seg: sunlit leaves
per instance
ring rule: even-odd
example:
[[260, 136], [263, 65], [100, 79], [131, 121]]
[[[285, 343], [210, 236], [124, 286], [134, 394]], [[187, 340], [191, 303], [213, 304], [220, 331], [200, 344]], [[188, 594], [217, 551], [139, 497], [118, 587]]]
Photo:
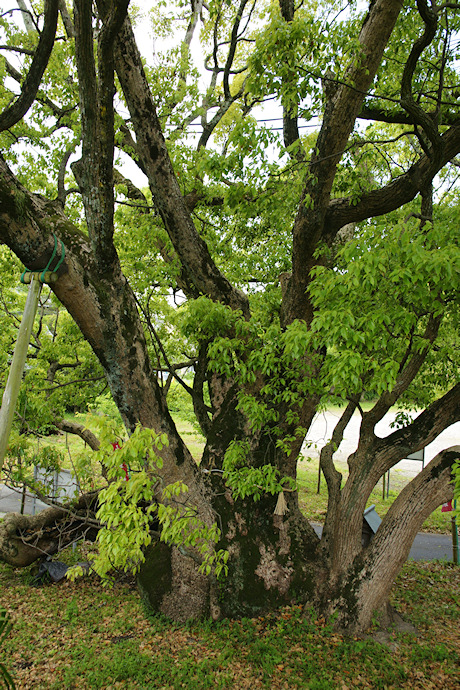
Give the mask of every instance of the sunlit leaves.
[[227, 572], [228, 553], [215, 548], [220, 538], [220, 531], [217, 524], [205, 522], [200, 516], [195, 506], [187, 499], [188, 487], [180, 481], [164, 486], [162, 471], [163, 463], [158, 453], [169, 442], [165, 434], [158, 435], [152, 430], [138, 425], [128, 440], [121, 440], [116, 422], [100, 418], [98, 423], [101, 445], [94, 458], [103, 465], [109, 484], [99, 492], [97, 518], [103, 524], [97, 535], [98, 554], [93, 565], [94, 570], [104, 578], [109, 578], [112, 570], [136, 573], [145, 559], [145, 549], [151, 544], [153, 535], [170, 545], [183, 549], [191, 549], [200, 560], [200, 571], [209, 575], [212, 571], [217, 577]]
[[[166, 436], [159, 436], [152, 430], [137, 426], [129, 440], [118, 444], [114, 426], [101, 421], [100, 426], [101, 445], [95, 457], [106, 469], [110, 482], [106, 488], [101, 490], [98, 497], [99, 507], [96, 516], [104, 526], [98, 531], [98, 554], [93, 568], [103, 577], [113, 568], [128, 572], [136, 572], [144, 559], [143, 550], [151, 543], [150, 525], [156, 506], [153, 500], [154, 487], [158, 479], [157, 471], [162, 467], [162, 460], [155, 452], [168, 442]], [[142, 504], [148, 504], [144, 510]]]
[[[451, 318], [458, 307], [460, 264], [460, 252], [456, 235], [449, 226], [425, 226], [422, 231], [415, 221], [379, 229], [378, 236], [371, 227], [357, 239], [347, 244], [339, 254], [339, 269], [317, 268], [310, 289], [317, 311], [312, 327], [318, 339], [316, 345], [325, 344], [330, 351], [323, 370], [324, 384], [345, 397], [367, 391], [379, 394], [392, 388], [401, 369], [411, 356], [423, 350], [428, 345], [424, 335], [430, 318], [444, 317], [442, 332], [448, 343]], [[442, 389], [449, 382], [441, 376], [437, 383]], [[458, 352], [451, 350], [450, 358], [458, 359]]]
[[250, 445], [248, 440], [238, 441], [233, 440], [229, 445], [225, 455], [223, 469], [223, 477], [227, 486], [231, 489], [234, 498], [242, 498], [250, 497], [256, 502], [265, 494], [273, 495], [289, 488], [294, 488], [295, 483], [288, 477], [281, 478], [278, 470], [273, 465], [267, 464], [257, 467], [248, 466], [248, 460], [250, 453]]
[[[229, 555], [227, 551], [215, 548], [221, 538], [221, 533], [216, 523], [208, 524], [198, 516], [196, 511], [184, 503], [177, 502], [177, 504], [171, 503], [158, 503], [158, 517], [161, 527], [161, 540], [170, 544], [177, 546], [182, 553], [186, 553], [187, 549], [194, 549], [202, 559], [198, 570], [206, 575], [210, 575], [214, 570], [216, 577], [227, 574], [227, 563]], [[182, 496], [187, 488], [180, 481], [178, 486], [167, 487], [163, 493], [164, 498], [170, 498], [175, 495]]]

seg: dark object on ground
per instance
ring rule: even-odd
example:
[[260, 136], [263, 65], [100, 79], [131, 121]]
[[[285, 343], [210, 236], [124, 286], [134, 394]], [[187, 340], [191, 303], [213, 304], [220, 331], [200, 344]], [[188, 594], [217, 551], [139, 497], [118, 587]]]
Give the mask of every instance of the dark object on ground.
[[[33, 578], [32, 585], [37, 587], [49, 582], [57, 583], [64, 579], [70, 566], [67, 565], [60, 561], [53, 561], [48, 559], [40, 563], [38, 574]], [[85, 572], [89, 571], [90, 564], [87, 561], [76, 564], [82, 567]]]

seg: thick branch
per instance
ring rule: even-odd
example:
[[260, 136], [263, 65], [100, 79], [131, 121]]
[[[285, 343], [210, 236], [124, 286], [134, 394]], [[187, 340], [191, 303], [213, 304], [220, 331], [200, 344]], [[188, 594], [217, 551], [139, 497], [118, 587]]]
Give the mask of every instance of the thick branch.
[[236, 95], [230, 96], [221, 103], [217, 111], [210, 121], [203, 123], [203, 130], [197, 145], [197, 150], [206, 146], [214, 130], [228, 110], [229, 110], [232, 104], [240, 98], [244, 89], [240, 89]]
[[[356, 606], [351, 606], [344, 620], [348, 625], [348, 630], [362, 629], [370, 625], [372, 614], [386, 602], [395, 578], [407, 558], [414, 539], [424, 521], [441, 503], [452, 498], [453, 494], [451, 468], [453, 463], [460, 455], [460, 446], [454, 446], [439, 453], [402, 491], [392, 505], [367, 548], [362, 552], [363, 558], [358, 556], [359, 560], [349, 561], [350, 565], [347, 577], [341, 582], [342, 592], [354, 591], [352, 601], [356, 602]], [[339, 615], [344, 615], [343, 607]], [[345, 560], [347, 547], [344, 543], [345, 551]]]
[[34, 22], [33, 17], [24, 0], [16, 0], [18, 6], [21, 11], [25, 27], [27, 32], [35, 32], [37, 28]]
[[328, 550], [330, 535], [333, 530], [339, 504], [342, 475], [336, 468], [333, 461], [333, 455], [343, 439], [343, 435], [347, 426], [350, 421], [357, 406], [355, 402], [349, 402], [335, 427], [330, 441], [322, 449], [320, 455], [320, 466], [325, 476], [328, 488], [328, 507], [321, 542], [323, 549]]
[[59, 429], [64, 432], [70, 433], [79, 436], [92, 450], [97, 451], [100, 445], [99, 439], [86, 427], [71, 420], [65, 419], [54, 422], [54, 425]]
[[[361, 110], [358, 116], [358, 119], [377, 121], [393, 124], [400, 124], [413, 125], [417, 124], [413, 117], [408, 113], [404, 111], [387, 111], [382, 108], [368, 106], [364, 106]], [[442, 124], [446, 126], [456, 125], [460, 124], [460, 119], [456, 110], [454, 111], [443, 111], [442, 116]], [[435, 112], [427, 112], [427, 116], [431, 118], [435, 116]]]
[[283, 301], [282, 317], [285, 324], [298, 317], [310, 323], [313, 313], [307, 292], [310, 270], [316, 261], [314, 254], [320, 240], [324, 239], [326, 214], [337, 166], [362, 106], [365, 95], [371, 85], [402, 7], [401, 0], [376, 0], [372, 5], [359, 36], [360, 50], [355, 55], [345, 75], [345, 83], [338, 86], [327, 105], [325, 114], [310, 167], [310, 173], [293, 227], [292, 277]]
[[456, 384], [451, 390], [434, 402], [425, 410], [410, 424], [382, 438], [371, 436], [367, 440], [362, 436], [356, 453], [349, 458], [350, 473], [346, 485], [342, 491], [343, 505], [347, 505], [351, 510], [356, 504], [362, 512], [372, 490], [382, 476], [403, 458], [423, 448], [438, 437], [445, 429], [460, 420], [460, 384]]
[[107, 272], [117, 261], [113, 238], [113, 216], [114, 210], [113, 187], [114, 118], [113, 104], [114, 86], [113, 51], [113, 42], [126, 14], [128, 0], [117, 2], [103, 19], [103, 25], [99, 37], [98, 71], [97, 80], [92, 35], [92, 16], [91, 5], [81, 0], [76, 0], [75, 7], [76, 56], [77, 60], [82, 118], [82, 158], [72, 168], [82, 192], [88, 229], [95, 255], [103, 272]]
[[248, 301], [241, 291], [235, 288], [219, 270], [211, 257], [207, 246], [196, 230], [179, 187], [169, 156], [149, 87], [145, 75], [130, 23], [127, 18], [119, 35], [115, 56], [116, 68], [129, 109], [136, 134], [138, 151], [149, 180], [155, 204], [161, 216], [174, 247], [189, 278], [199, 291], [213, 299], [248, 313]]
[[335, 199], [331, 200], [328, 206], [325, 225], [326, 229], [325, 240], [330, 243], [339, 229], [350, 222], [360, 222], [366, 219], [386, 214], [409, 202], [432, 181], [438, 171], [460, 152], [460, 125], [452, 126], [442, 137], [442, 157], [434, 163], [428, 156], [424, 155], [405, 173], [394, 179], [387, 185], [377, 190], [362, 194], [359, 200], [350, 198]]
[[[124, 185], [126, 188], [126, 196], [130, 199], [143, 203], [136, 206], [141, 214], [151, 213], [151, 209], [145, 196], [131, 181], [123, 176], [118, 170], [114, 169], [114, 181], [115, 185]], [[183, 291], [185, 295], [192, 297], [198, 297], [199, 293], [189, 281], [187, 275], [182, 266], [175, 277], [176, 283], [179, 289]], [[156, 236], [154, 241], [157, 249], [165, 263], [170, 264], [177, 262], [177, 257], [174, 251], [160, 236]], [[187, 197], [185, 197], [186, 202], [188, 203]]]
[[[287, 103], [285, 97], [282, 104], [283, 106], [283, 131], [284, 144], [287, 149], [300, 140], [300, 136], [298, 126], [298, 119], [297, 114], [298, 104]], [[280, 0], [280, 6], [281, 14], [284, 20], [289, 23], [293, 21], [295, 11], [294, 4], [294, 0]], [[290, 155], [294, 158], [300, 161], [304, 160], [304, 154], [299, 146], [295, 153]], [[296, 79], [295, 70], [290, 78]], [[286, 76], [283, 80], [287, 80]]]
[[18, 122], [28, 111], [34, 100], [53, 48], [55, 35], [57, 26], [58, 8], [59, 0], [45, 0], [44, 25], [34, 57], [28, 73], [23, 83], [21, 93], [15, 102], [0, 115], [0, 132], [8, 129]]
[[66, 4], [66, 0], [59, 0], [59, 9], [66, 33], [69, 39], [75, 37], [75, 31], [73, 23], [68, 9]]
[[407, 558], [414, 539], [425, 519], [440, 505], [453, 497], [452, 475], [451, 471], [454, 461], [460, 457], [460, 446], [453, 446], [440, 452], [430, 462], [401, 492], [393, 503], [383, 520], [367, 551], [365, 561], [371, 565], [372, 569], [376, 574], [380, 568], [384, 568], [386, 573], [390, 573], [390, 577], [385, 579], [389, 590], [397, 573]]
[[233, 24], [229, 49], [223, 75], [224, 96], [227, 101], [231, 98], [229, 78], [238, 43], [239, 29], [244, 10], [249, 0], [240, 0], [239, 7]]
[[381, 453], [384, 458], [383, 462], [378, 462], [378, 475], [381, 476], [403, 458], [409, 454], [420, 450], [437, 438], [442, 431], [460, 420], [460, 383], [458, 383], [440, 398], [431, 404], [408, 425], [399, 429], [382, 439], [377, 439], [374, 448], [376, 454]]
[[74, 145], [66, 150], [62, 159], [59, 167], [58, 178], [58, 186], [57, 197], [63, 208], [65, 205], [66, 199], [69, 194], [75, 191], [80, 191], [75, 188], [68, 190], [65, 189], [65, 177], [67, 164], [75, 148]]
[[373, 553], [385, 551], [385, 544], [390, 541], [394, 543], [402, 540], [409, 546], [402, 562], [406, 559], [414, 538], [426, 518], [440, 505], [453, 497], [452, 475], [451, 471], [454, 462], [460, 458], [460, 446], [456, 445], [443, 450], [435, 456], [425, 468], [408, 484], [403, 489], [391, 506], [371, 544]]
[[0, 156], [0, 242], [7, 244], [31, 270], [42, 270], [48, 261], [54, 246], [53, 232], [64, 242], [66, 249], [65, 261], [59, 270], [59, 280], [53, 284], [53, 291], [77, 323], [102, 365], [115, 402], [128, 429], [133, 429], [137, 423], [168, 435], [170, 444], [161, 450], [165, 482], [170, 483], [181, 479], [191, 487], [196, 487], [197, 477], [196, 465], [179, 435], [167, 408], [150, 363], [142, 325], [140, 321], [134, 296], [119, 268], [113, 270], [107, 279], [102, 276], [93, 256], [88, 238], [67, 220], [59, 202], [53, 202], [28, 192], [14, 177]]
[[431, 143], [433, 155], [438, 155], [438, 149], [440, 148], [441, 142], [435, 122], [427, 114], [420, 105], [415, 102], [412, 92], [412, 79], [419, 59], [424, 49], [430, 45], [436, 35], [437, 27], [437, 13], [429, 8], [425, 0], [417, 0], [417, 7], [425, 25], [425, 29], [423, 34], [414, 44], [411, 51], [405, 66], [401, 83], [401, 105], [422, 128]]

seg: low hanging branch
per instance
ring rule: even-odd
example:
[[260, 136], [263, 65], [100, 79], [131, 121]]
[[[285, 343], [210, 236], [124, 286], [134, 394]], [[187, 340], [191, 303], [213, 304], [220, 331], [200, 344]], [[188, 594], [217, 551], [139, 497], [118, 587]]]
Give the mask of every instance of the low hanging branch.
[[0, 560], [14, 567], [26, 567], [38, 559], [46, 555], [53, 555], [78, 539], [83, 538], [94, 541], [101, 525], [95, 519], [95, 513], [97, 509], [97, 492], [82, 495], [74, 506], [51, 507], [44, 510], [37, 515], [31, 516], [8, 513], [0, 527]]
[[54, 421], [54, 425], [63, 432], [70, 433], [79, 436], [92, 450], [97, 451], [101, 445], [99, 440], [92, 431], [80, 424], [71, 420], [65, 419]]

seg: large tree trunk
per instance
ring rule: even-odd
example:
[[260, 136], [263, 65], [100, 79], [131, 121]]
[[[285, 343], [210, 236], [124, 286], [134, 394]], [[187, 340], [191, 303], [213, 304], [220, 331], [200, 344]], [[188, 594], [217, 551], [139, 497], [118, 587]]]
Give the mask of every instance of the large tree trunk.
[[227, 549], [230, 555], [228, 563], [228, 575], [217, 580], [212, 576], [208, 579], [198, 573], [198, 565], [192, 557], [158, 543], [149, 548], [138, 578], [140, 590], [152, 609], [179, 620], [200, 617], [252, 617], [281, 606], [299, 602], [313, 604], [317, 599], [319, 583], [325, 580], [326, 573], [318, 536], [298, 509], [296, 495], [287, 495], [287, 509], [284, 515], [275, 514], [277, 496], [267, 496], [256, 502], [251, 498], [235, 501], [218, 474], [209, 475], [212, 483], [213, 505], [221, 532], [221, 538], [217, 548]]
[[425, 519], [442, 503], [453, 498], [452, 467], [460, 452], [460, 446], [454, 446], [439, 453], [402, 491], [392, 505], [369, 544], [363, 546], [361, 539], [362, 521], [362, 503], [356, 500], [352, 507], [347, 499], [343, 499], [332, 528], [329, 527], [324, 537], [323, 546], [328, 558], [328, 580], [322, 591], [320, 608], [327, 617], [334, 615], [337, 626], [351, 633], [364, 630], [370, 626], [374, 613], [386, 608], [391, 588], [397, 575], [408, 556], [414, 539]]

